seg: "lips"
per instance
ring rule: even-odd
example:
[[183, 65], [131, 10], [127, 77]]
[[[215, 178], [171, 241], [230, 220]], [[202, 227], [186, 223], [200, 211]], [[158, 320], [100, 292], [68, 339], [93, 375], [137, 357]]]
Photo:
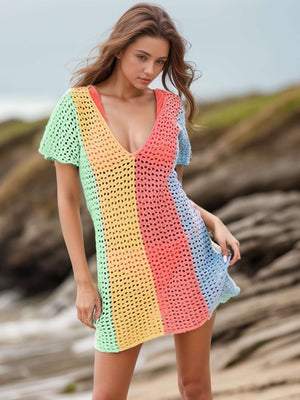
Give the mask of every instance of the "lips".
[[144, 78], [140, 78], [138, 79], [145, 83], [149, 83], [152, 81], [150, 79]]

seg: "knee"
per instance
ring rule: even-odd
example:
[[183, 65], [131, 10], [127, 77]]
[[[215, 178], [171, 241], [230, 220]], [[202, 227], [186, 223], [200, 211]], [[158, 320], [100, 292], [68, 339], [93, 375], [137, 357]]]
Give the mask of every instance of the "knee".
[[93, 394], [92, 400], [126, 400], [126, 396], [122, 396], [119, 394], [117, 395], [112, 393], [105, 390], [97, 390], [99, 391], [94, 391]]
[[186, 379], [179, 379], [178, 382], [179, 389], [183, 400], [212, 400], [210, 382], [200, 381], [202, 380], [196, 379], [198, 380]]
[[112, 400], [112, 397], [110, 396], [106, 393], [100, 392], [96, 392], [98, 393], [93, 393], [93, 395], [92, 400]]

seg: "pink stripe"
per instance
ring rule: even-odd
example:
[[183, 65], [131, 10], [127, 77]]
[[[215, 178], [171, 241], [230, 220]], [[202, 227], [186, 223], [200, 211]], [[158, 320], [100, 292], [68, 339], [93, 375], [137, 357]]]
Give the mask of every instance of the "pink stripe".
[[[155, 283], [157, 299], [159, 305], [164, 326], [165, 333], [177, 333], [198, 327], [208, 319], [209, 313], [204, 297], [201, 292], [194, 268], [191, 250], [185, 233], [173, 198], [166, 183], [170, 171], [167, 167], [174, 160], [176, 145], [176, 134], [167, 131], [175, 128], [166, 122], [157, 126], [163, 128], [160, 132], [156, 132], [157, 142], [161, 139], [166, 142], [166, 146], [152, 148], [153, 154], [148, 154], [147, 158], [155, 157], [154, 161], [157, 172], [157, 179], [153, 180], [153, 174], [147, 174], [145, 162], [137, 157], [136, 164], [136, 194], [139, 220], [145, 248]], [[161, 199], [164, 199], [163, 205]]]
[[102, 106], [102, 104], [100, 100], [100, 96], [97, 90], [92, 86], [88, 86], [88, 89], [96, 105], [100, 111], [102, 115], [106, 122], [107, 124], [108, 122], [105, 115], [104, 110]]

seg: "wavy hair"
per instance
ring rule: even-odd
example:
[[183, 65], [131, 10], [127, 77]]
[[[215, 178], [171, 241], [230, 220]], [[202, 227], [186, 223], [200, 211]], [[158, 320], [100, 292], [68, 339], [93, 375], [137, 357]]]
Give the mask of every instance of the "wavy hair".
[[[184, 60], [188, 42], [179, 34], [173, 22], [167, 12], [159, 6], [143, 2], [136, 4], [126, 11], [119, 19], [114, 26], [109, 38], [104, 42], [94, 47], [91, 51], [98, 48], [98, 55], [92, 64], [80, 69], [73, 74], [70, 83], [77, 78], [76, 86], [86, 86], [96, 84], [101, 82], [108, 78], [113, 72], [116, 62], [116, 54], [132, 43], [139, 37], [143, 35], [148, 35], [154, 37], [163, 38], [169, 41], [170, 47], [168, 58], [162, 70], [162, 83], [164, 88], [168, 91], [170, 91], [166, 83], [166, 77], [168, 77], [173, 86], [177, 88], [179, 96], [184, 95], [187, 100], [189, 107], [188, 121], [191, 123], [196, 110], [196, 103], [190, 88], [191, 83], [195, 80], [195, 68]], [[88, 64], [89, 58], [86, 59]]]

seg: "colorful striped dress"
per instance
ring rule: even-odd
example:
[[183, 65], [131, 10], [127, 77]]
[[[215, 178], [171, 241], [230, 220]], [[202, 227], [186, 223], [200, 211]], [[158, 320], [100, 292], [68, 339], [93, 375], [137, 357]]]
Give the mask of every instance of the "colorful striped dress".
[[154, 89], [156, 101], [156, 120], [149, 136], [142, 148], [132, 154], [126, 150], [113, 135], [108, 125], [97, 89], [93, 86], [69, 88], [59, 100], [48, 121], [38, 150], [45, 158], [77, 166], [87, 206], [95, 228], [98, 289], [102, 304], [102, 312], [98, 322], [93, 321], [95, 328], [95, 349], [104, 352], [118, 352], [165, 334], [176, 334], [194, 329], [205, 323], [218, 305], [239, 294], [240, 289], [228, 274], [229, 259], [224, 264], [220, 248], [211, 239], [200, 213], [189, 200], [178, 178], [175, 168], [177, 164], [188, 165], [191, 160], [191, 146], [185, 125], [185, 111], [179, 96], [161, 89]]

